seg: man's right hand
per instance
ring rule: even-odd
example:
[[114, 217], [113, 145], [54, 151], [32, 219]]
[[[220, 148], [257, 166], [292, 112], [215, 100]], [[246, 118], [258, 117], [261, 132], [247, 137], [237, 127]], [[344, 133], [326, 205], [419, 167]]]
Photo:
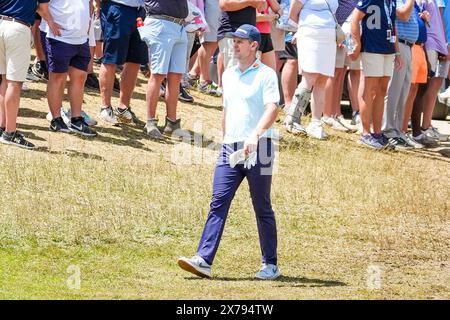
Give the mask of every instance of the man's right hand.
[[53, 35], [57, 36], [61, 36], [61, 32], [60, 31], [61, 28], [58, 24], [53, 21], [48, 21], [47, 23], [49, 27], [49, 28], [53, 34]]
[[250, 5], [259, 11], [264, 11], [264, 8], [265, 10], [267, 4], [266, 0], [252, 0]]

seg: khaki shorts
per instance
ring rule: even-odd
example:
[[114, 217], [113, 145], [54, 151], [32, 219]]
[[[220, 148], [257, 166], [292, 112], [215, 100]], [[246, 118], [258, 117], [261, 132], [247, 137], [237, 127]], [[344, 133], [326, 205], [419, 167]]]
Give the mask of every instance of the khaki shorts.
[[26, 78], [31, 56], [31, 29], [19, 23], [5, 20], [0, 20], [0, 74], [5, 74], [7, 79], [11, 81], [24, 82]]
[[434, 77], [440, 77], [445, 78], [448, 76], [449, 64], [450, 62], [445, 60], [439, 60], [438, 57], [438, 52], [434, 50], [426, 50], [426, 54], [429, 62], [432, 73], [434, 73]]
[[335, 67], [336, 69], [345, 67], [345, 62], [347, 54], [347, 50], [343, 45], [342, 47], [338, 47], [336, 53], [336, 58]]
[[354, 61], [347, 55], [345, 59], [345, 64], [349, 69], [350, 70], [362, 70], [361, 55]]
[[394, 64], [395, 54], [381, 54], [362, 52], [361, 57], [363, 73], [365, 77], [392, 77], [394, 68]]
[[270, 31], [273, 47], [276, 52], [285, 50], [285, 31], [280, 29], [276, 28], [276, 22], [274, 21], [270, 23], [271, 27], [271, 33]]
[[220, 53], [221, 54], [223, 59], [224, 69], [237, 65], [238, 63], [237, 59], [234, 56], [234, 51], [233, 38], [225, 37], [218, 42]]

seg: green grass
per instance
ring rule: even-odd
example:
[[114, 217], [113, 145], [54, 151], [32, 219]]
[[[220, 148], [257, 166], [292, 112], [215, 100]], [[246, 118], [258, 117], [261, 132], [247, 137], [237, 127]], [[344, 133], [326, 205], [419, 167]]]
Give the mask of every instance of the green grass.
[[[9, 299], [362, 299], [450, 299], [450, 163], [434, 152], [406, 153], [375, 152], [355, 146], [356, 135], [334, 134], [329, 141], [317, 142], [301, 137], [284, 136], [278, 157], [278, 172], [274, 175], [272, 197], [279, 233], [279, 263], [283, 276], [279, 281], [263, 282], [252, 279], [261, 261], [255, 220], [246, 182], [239, 190], [233, 203], [213, 269], [214, 280], [197, 279], [178, 268], [176, 261], [179, 255], [194, 255], [208, 211], [216, 152], [198, 147], [193, 159], [203, 152], [204, 162], [188, 165], [173, 164], [173, 149], [185, 145], [152, 142], [136, 127], [117, 128], [99, 125], [100, 137], [92, 141], [48, 132], [47, 128], [44, 84], [34, 82], [23, 100], [19, 121], [21, 128], [40, 148], [34, 153], [0, 145], [0, 179], [3, 183], [0, 201], [0, 298]], [[220, 100], [195, 94], [197, 105], [180, 104], [182, 127], [205, 134], [212, 141], [219, 142]], [[79, 266], [81, 274], [81, 289], [70, 289], [67, 284], [69, 266]], [[367, 284], [369, 266], [378, 266], [381, 271], [381, 289], [373, 290]], [[91, 92], [86, 95], [86, 110], [93, 115], [97, 110], [99, 95]], [[133, 109], [144, 119], [145, 107], [143, 100], [133, 100]], [[141, 99], [145, 84], [140, 80], [136, 96]], [[160, 113], [162, 119], [164, 109], [161, 103]]]

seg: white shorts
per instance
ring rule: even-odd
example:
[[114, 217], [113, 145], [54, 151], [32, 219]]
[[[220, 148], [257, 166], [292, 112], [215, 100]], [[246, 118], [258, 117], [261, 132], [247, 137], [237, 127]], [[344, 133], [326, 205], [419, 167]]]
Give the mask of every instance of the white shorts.
[[364, 52], [361, 55], [362, 66], [363, 68], [363, 73], [365, 77], [392, 77], [394, 68], [394, 64], [395, 54], [380, 54]]
[[438, 57], [438, 52], [434, 50], [426, 50], [426, 52], [431, 71], [435, 74], [434, 77], [438, 77], [447, 78], [450, 64], [450, 62], [445, 60], [439, 60]]
[[217, 42], [217, 38], [221, 12], [219, 5], [219, 0], [204, 0], [204, 7], [206, 23], [208, 24], [208, 31], [205, 32], [201, 38], [201, 43], [208, 42]]
[[31, 52], [31, 29], [19, 23], [5, 20], [0, 20], [0, 74], [5, 74], [7, 79], [11, 81], [25, 82], [30, 62]]
[[96, 42], [94, 28], [94, 18], [92, 18], [91, 21], [89, 32], [89, 47], [91, 47], [91, 48], [96, 46]]

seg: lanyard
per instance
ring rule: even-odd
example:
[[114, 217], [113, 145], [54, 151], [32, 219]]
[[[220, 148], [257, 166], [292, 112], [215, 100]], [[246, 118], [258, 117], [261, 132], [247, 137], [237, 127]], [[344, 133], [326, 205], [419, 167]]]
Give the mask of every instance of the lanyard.
[[[389, 27], [389, 29], [393, 30], [393, 24], [391, 18], [393, 7], [393, 0], [387, 0], [383, 0], [384, 4], [384, 9], [387, 16], [387, 20]], [[389, 5], [387, 2], [389, 1]]]

